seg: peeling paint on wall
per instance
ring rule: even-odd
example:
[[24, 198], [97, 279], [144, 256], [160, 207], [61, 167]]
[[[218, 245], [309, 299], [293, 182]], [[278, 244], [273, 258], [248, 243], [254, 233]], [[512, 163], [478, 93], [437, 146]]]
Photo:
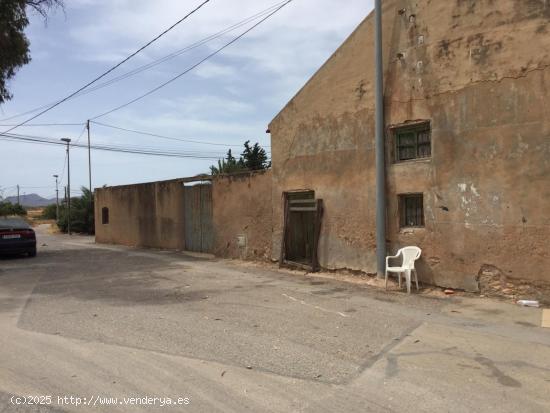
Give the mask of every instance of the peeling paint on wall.
[[[541, 273], [525, 267], [513, 257], [519, 254], [538, 268], [550, 266], [547, 242], [550, 237], [550, 70], [550, 36], [545, 35], [550, 18], [548, 2], [540, 0], [500, 0], [496, 9], [494, 1], [463, 0], [454, 2], [420, 0], [411, 3], [394, 0], [384, 0], [385, 99], [387, 124], [400, 124], [409, 119], [430, 119], [432, 123], [432, 157], [427, 160], [395, 164], [391, 156], [395, 143], [387, 133], [388, 239], [392, 251], [406, 244], [419, 245], [423, 250], [420, 277], [431, 284], [476, 290], [479, 269], [484, 263], [497, 262], [508, 277], [550, 280], [550, 273]], [[352, 268], [372, 272], [375, 241], [373, 85], [368, 83], [359, 89], [362, 80], [373, 78], [373, 20], [370, 16], [361, 25], [272, 122], [274, 255], [276, 252], [282, 211], [277, 201], [283, 191], [295, 188], [312, 188], [325, 202], [326, 224], [322, 230], [321, 263], [328, 268]], [[423, 193], [426, 227], [405, 233], [399, 229], [397, 196], [403, 193]]]

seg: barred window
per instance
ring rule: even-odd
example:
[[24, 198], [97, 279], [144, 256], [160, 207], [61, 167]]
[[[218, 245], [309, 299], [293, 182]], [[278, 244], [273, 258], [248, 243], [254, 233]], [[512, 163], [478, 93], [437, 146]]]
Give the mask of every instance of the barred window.
[[405, 195], [400, 195], [399, 205], [400, 209], [400, 228], [413, 227], [424, 227], [423, 195], [424, 194], [407, 194]]
[[428, 122], [413, 127], [409, 126], [400, 127], [395, 130], [396, 142], [396, 161], [398, 162], [421, 158], [426, 158], [431, 157], [431, 136], [430, 125]]

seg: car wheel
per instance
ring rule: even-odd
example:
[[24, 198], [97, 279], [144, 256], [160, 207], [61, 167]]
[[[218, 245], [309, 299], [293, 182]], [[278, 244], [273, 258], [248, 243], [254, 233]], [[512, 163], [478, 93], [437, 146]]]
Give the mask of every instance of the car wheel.
[[29, 250], [28, 253], [29, 257], [35, 257], [37, 255], [37, 251], [35, 247], [34, 249]]

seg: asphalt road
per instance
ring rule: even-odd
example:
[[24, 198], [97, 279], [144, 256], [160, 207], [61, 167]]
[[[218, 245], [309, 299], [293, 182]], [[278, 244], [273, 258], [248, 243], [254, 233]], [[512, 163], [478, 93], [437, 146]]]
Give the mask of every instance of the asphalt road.
[[[257, 266], [187, 254], [96, 245], [90, 237], [49, 235], [44, 227], [39, 229], [39, 254], [37, 258], [0, 258], [0, 412], [116, 411], [265, 412], [412, 412], [550, 412], [550, 330], [540, 328], [540, 311], [493, 301], [470, 298], [439, 298], [391, 292]], [[42, 396], [42, 405], [29, 405], [26, 396]], [[181, 404], [169, 407], [167, 398]]]

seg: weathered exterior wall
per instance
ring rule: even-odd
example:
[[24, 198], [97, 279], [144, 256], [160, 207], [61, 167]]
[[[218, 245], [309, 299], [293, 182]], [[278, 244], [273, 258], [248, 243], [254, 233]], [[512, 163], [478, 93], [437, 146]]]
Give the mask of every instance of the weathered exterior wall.
[[[183, 180], [177, 180], [95, 189], [95, 202], [96, 242], [118, 244], [133, 246], [185, 250], [185, 193]], [[213, 253], [221, 257], [248, 259], [271, 259], [272, 207], [272, 176], [270, 171], [217, 177], [212, 180], [212, 214], [214, 237]], [[102, 224], [102, 210], [106, 206], [109, 210], [109, 224]], [[238, 244], [237, 237], [245, 235], [246, 245], [241, 248]]]
[[[272, 211], [272, 175], [270, 170], [262, 172], [241, 174], [230, 176], [222, 176], [213, 179], [213, 211], [214, 233], [214, 253], [218, 256], [230, 258], [253, 259], [271, 259]], [[245, 246], [239, 246], [237, 236], [244, 236], [246, 241]]]
[[[419, 245], [424, 252], [420, 265], [420, 277], [433, 284], [475, 290], [479, 273], [484, 266], [495, 266], [507, 277], [550, 281], [550, 273], [539, 269], [550, 266], [550, 98], [550, 2], [542, 0], [499, 0], [475, 0], [431, 1], [384, 0], [383, 4], [384, 26], [386, 125], [393, 125], [420, 119], [430, 120], [432, 127], [432, 154], [431, 159], [393, 163], [393, 136], [387, 133], [388, 252], [406, 245]], [[271, 123], [273, 174], [273, 257], [279, 257], [283, 216], [281, 197], [283, 190], [313, 189], [326, 205], [320, 245], [320, 263], [325, 268], [347, 268], [375, 273], [375, 203], [373, 17], [369, 16], [341, 47]], [[425, 228], [400, 230], [398, 220], [398, 193], [424, 193]]]
[[[160, 182], [95, 189], [95, 206], [96, 242], [133, 246], [183, 250], [185, 246], [184, 227], [184, 187], [181, 181], [165, 181]], [[103, 207], [109, 208], [109, 224], [102, 224], [101, 212]]]

